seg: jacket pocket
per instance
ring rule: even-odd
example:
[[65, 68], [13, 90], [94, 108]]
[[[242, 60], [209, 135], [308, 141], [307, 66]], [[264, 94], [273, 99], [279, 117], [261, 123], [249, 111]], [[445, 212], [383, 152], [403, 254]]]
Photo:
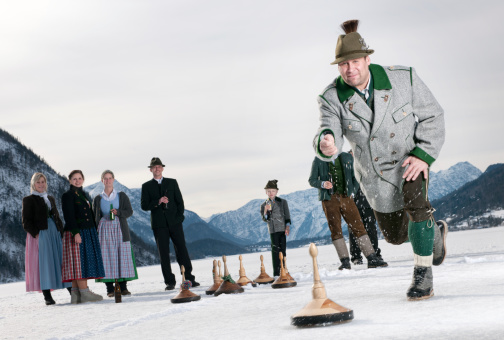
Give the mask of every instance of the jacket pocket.
[[360, 121], [359, 120], [345, 119], [343, 121], [343, 127], [346, 132], [357, 132], [361, 131], [362, 127], [362, 125]]
[[406, 103], [406, 104], [402, 106], [398, 109], [394, 111], [392, 115], [395, 122], [396, 123], [398, 123], [413, 113], [413, 109], [410, 103]]

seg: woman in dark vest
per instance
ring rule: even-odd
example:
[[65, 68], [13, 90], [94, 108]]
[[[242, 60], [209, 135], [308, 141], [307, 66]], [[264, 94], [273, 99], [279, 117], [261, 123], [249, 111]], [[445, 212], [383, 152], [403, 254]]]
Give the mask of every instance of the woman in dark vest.
[[93, 205], [95, 222], [98, 226], [98, 232], [105, 272], [105, 277], [96, 281], [105, 283], [107, 288], [107, 296], [114, 297], [114, 290], [113, 283], [117, 278], [123, 295], [131, 295], [127, 288], [127, 282], [138, 278], [136, 268], [135, 261], [130, 241], [131, 240], [127, 220], [133, 213], [130, 201], [127, 195], [123, 192], [118, 192], [113, 188], [115, 177], [112, 171], [106, 169], [101, 176], [102, 183], [104, 184], [104, 189], [102, 193], [94, 198]]
[[62, 282], [62, 275], [61, 271], [62, 261], [62, 246], [61, 237], [63, 230], [63, 226], [56, 206], [55, 199], [47, 194], [47, 179], [45, 175], [41, 173], [35, 173], [31, 179], [31, 195], [23, 198], [22, 207], [22, 222], [24, 230], [27, 232], [25, 258], [25, 267], [26, 291], [42, 291], [46, 305], [56, 304], [51, 294], [51, 290], [60, 289], [71, 286]]
[[104, 277], [105, 275], [97, 232], [89, 196], [83, 190], [84, 176], [81, 170], [74, 170], [69, 174], [70, 190], [64, 193], [62, 197], [62, 206], [65, 222], [63, 241], [63, 282], [72, 282], [71, 301], [72, 304], [87, 302], [100, 301], [103, 297], [90, 291], [87, 285], [87, 279], [95, 279]]

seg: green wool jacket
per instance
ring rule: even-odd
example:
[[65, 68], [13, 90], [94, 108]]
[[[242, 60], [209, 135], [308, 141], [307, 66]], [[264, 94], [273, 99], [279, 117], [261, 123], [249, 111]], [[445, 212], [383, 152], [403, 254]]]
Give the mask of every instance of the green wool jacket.
[[[331, 196], [328, 189], [323, 189], [321, 185], [323, 181], [329, 181], [329, 164], [327, 161], [323, 161], [316, 156], [313, 161], [310, 176], [308, 181], [311, 186], [317, 188], [319, 191], [319, 201], [330, 200]], [[339, 158], [343, 168], [345, 192], [345, 196], [351, 196], [357, 192], [359, 188], [359, 184], [354, 176], [353, 161], [353, 157], [348, 153], [343, 152], [337, 157]]]
[[[156, 180], [153, 179], [147, 182], [142, 185], [141, 200], [141, 209], [145, 211], [151, 211], [151, 226], [153, 229], [166, 227], [182, 223], [184, 219], [184, 204], [181, 192], [177, 182], [175, 179], [163, 178], [160, 188]], [[162, 209], [161, 205], [158, 204], [159, 200], [163, 196], [167, 196], [169, 201], [167, 205], [167, 209]]]

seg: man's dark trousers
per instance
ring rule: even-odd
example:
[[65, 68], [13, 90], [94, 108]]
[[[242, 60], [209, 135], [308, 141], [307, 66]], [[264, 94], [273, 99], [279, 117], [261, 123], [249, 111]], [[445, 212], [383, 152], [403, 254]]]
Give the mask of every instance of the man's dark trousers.
[[[367, 233], [377, 256], [381, 256], [381, 251], [378, 246], [377, 224], [374, 212], [360, 188], [354, 196], [354, 200], [357, 207]], [[351, 259], [352, 261], [355, 259], [362, 259], [361, 250], [357, 243], [356, 238], [349, 228], [349, 239]]]
[[179, 266], [183, 265], [185, 270], [185, 276], [186, 280], [194, 281], [195, 278], [192, 274], [192, 266], [186, 246], [182, 223], [177, 224], [161, 228], [154, 228], [153, 231], [155, 238], [161, 262], [162, 273], [163, 273], [165, 284], [170, 285], [176, 285], [175, 275], [172, 272], [171, 268], [169, 242], [171, 238], [174, 247], [177, 263], [178, 261]]
[[279, 256], [279, 254], [281, 251], [285, 259], [286, 255], [286, 239], [285, 231], [270, 233], [271, 242], [271, 246], [272, 260], [274, 272], [274, 276], [280, 276], [281, 266]]

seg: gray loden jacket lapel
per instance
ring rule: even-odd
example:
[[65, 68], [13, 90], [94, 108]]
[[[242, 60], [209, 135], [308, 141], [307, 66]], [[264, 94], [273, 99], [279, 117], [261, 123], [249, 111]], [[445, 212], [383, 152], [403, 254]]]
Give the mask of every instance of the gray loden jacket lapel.
[[348, 100], [344, 105], [347, 110], [356, 116], [366, 121], [371, 124], [373, 123], [373, 112], [361, 97], [355, 92]]
[[389, 104], [391, 101], [392, 91], [388, 89], [381, 90], [375, 89], [374, 92], [374, 119], [373, 126], [371, 131], [371, 135], [375, 134], [381, 126], [383, 122], [385, 117], [390, 114], [389, 109]]

